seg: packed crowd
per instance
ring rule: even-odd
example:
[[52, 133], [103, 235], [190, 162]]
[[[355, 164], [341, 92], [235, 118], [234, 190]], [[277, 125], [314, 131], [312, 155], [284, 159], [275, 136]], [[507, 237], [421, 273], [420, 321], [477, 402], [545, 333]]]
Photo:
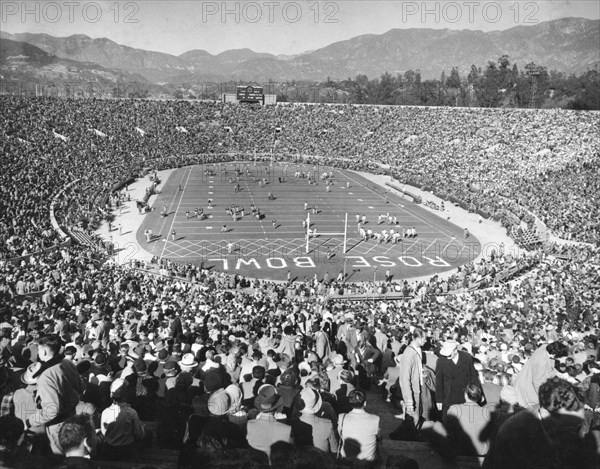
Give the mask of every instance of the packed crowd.
[[[587, 248], [587, 256], [563, 259], [538, 253], [526, 274], [497, 288], [449, 290], [492, 273], [494, 268], [517, 260], [503, 253], [465, 267], [453, 277], [403, 285], [404, 299], [350, 302], [330, 294], [345, 285], [316, 278], [290, 284], [246, 279], [201, 269], [193, 265], [162, 264], [159, 274], [129, 266], [99, 265], [84, 248], [68, 247], [26, 265], [4, 264], [0, 283], [2, 384], [1, 457], [12, 464], [30, 467], [56, 461], [49, 453], [98, 458], [126, 461], [137, 456], [154, 437], [164, 446], [180, 450], [182, 466], [192, 467], [199, 454], [206, 461], [239, 460], [242, 467], [251, 463], [286, 467], [291, 453], [300, 462], [326, 467], [358, 459], [378, 463], [379, 417], [364, 411], [366, 391], [382, 385], [390, 402], [389, 412], [398, 413], [400, 427], [394, 438], [429, 438], [448, 459], [460, 454], [483, 458], [488, 455], [489, 467], [515, 467], [515, 458], [531, 457], [524, 442], [508, 452], [504, 424], [520, 426], [511, 416], [537, 414], [518, 409], [536, 403], [550, 406], [539, 394], [547, 377], [561, 377], [548, 392], [561, 394], [542, 421], [556, 426], [566, 408], [580, 417], [581, 437], [568, 433], [569, 441], [559, 441], [568, 456], [576, 451], [575, 467], [584, 467], [596, 458], [594, 436], [600, 437], [600, 382], [597, 378], [600, 331], [600, 267], [594, 263], [600, 254], [596, 248]], [[461, 405], [480, 410], [477, 431], [491, 432], [481, 446], [464, 437], [476, 430], [461, 427]], [[451, 385], [460, 392], [449, 392], [447, 380], [457, 374], [450, 363], [468, 370], [469, 382]], [[561, 349], [540, 365], [536, 362], [548, 343]], [[79, 435], [98, 435], [73, 443], [68, 429], [78, 428]], [[141, 422], [156, 422], [156, 436], [146, 432]], [[514, 430], [521, 436], [537, 423], [525, 419], [527, 428]], [[567, 467], [563, 457], [544, 467]], [[411, 355], [416, 353], [424, 363], [419, 367]], [[521, 380], [533, 380], [529, 388]]]
[[175, 101], [151, 102], [140, 100], [75, 100], [14, 98], [3, 96], [0, 123], [4, 169], [1, 175], [0, 255], [14, 257], [50, 246], [57, 240], [49, 224], [49, 206], [54, 195], [67, 184], [76, 181], [58, 202], [58, 222], [71, 227], [82, 224], [96, 226], [103, 214], [101, 201], [116, 183], [148, 166], [158, 169], [184, 164], [186, 155], [213, 154], [217, 156], [191, 159], [197, 163], [250, 157], [255, 153], [275, 152], [291, 159], [313, 154], [323, 158], [322, 163], [348, 168], [382, 172], [382, 164], [402, 181], [428, 187], [496, 216], [526, 218], [523, 206], [537, 215], [557, 234], [570, 239], [594, 243], [598, 242], [598, 201], [594, 195], [598, 190], [598, 139], [600, 122], [596, 114], [564, 111], [539, 111], [349, 106], [306, 106], [247, 107], [216, 103]]
[[[145, 170], [250, 157], [271, 150], [296, 162], [304, 155], [320, 155], [302, 161], [376, 172], [387, 164], [400, 181], [437, 188], [484, 211], [529, 221], [524, 206], [539, 216], [555, 233], [566, 238], [598, 243], [597, 115], [562, 111], [543, 111], [309, 106], [247, 107], [205, 103], [1, 98], [2, 170], [0, 174], [0, 342], [1, 378], [0, 459], [23, 468], [55, 463], [64, 455], [75, 466], [78, 457], [126, 460], [137, 455], [153, 438], [141, 422], [158, 422], [156, 438], [165, 446], [181, 449], [181, 464], [192, 466], [197, 455], [279, 466], [305, 463], [320, 467], [353, 460], [378, 461], [379, 417], [364, 411], [367, 389], [385, 388], [391, 411], [400, 416], [402, 433], [431, 439], [445, 456], [468, 455], [484, 459], [488, 467], [532, 467], [528, 449], [541, 447], [542, 467], [587, 467], [595, 461], [600, 432], [600, 363], [600, 252], [598, 247], [558, 247], [518, 256], [501, 250], [462, 267], [452, 277], [409, 283], [388, 278], [383, 283], [345, 284], [344, 279], [308, 278], [289, 284], [255, 280], [190, 266], [162, 263], [159, 275], [147, 270], [105, 263], [87, 248], [64, 245], [50, 224], [49, 209], [53, 197], [71, 182], [55, 203], [57, 220], [66, 229], [95, 227], [107, 213], [110, 190], [120, 181]], [[492, 412], [499, 418], [477, 419], [482, 428], [464, 427], [461, 405]], [[351, 302], [343, 296], [390, 291], [402, 292], [402, 298]], [[457, 366], [466, 381], [447, 386], [457, 374]], [[486, 426], [485, 439], [469, 438]], [[545, 441], [527, 439], [533, 435], [548, 435]]]

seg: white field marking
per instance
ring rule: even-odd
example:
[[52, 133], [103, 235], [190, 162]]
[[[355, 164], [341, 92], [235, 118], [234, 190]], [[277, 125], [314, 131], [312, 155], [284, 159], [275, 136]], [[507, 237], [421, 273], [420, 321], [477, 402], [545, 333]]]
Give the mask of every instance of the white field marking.
[[[442, 229], [432, 225], [432, 224], [426, 221], [421, 217], [412, 211], [407, 208], [403, 207], [405, 211], [409, 212], [413, 216], [421, 221], [428, 226], [432, 228], [437, 230], [438, 233], [440, 233], [444, 234], [451, 237], [451, 233], [449, 233]], [[380, 198], [382, 197], [377, 192], [361, 183], [360, 181], [357, 181], [353, 178], [349, 176], [348, 177], [361, 186], [367, 189], [375, 194]]]
[[[254, 200], [251, 189], [247, 180], [245, 181], [249, 197], [250, 197], [251, 204], [257, 205], [254, 204]], [[258, 220], [263, 231], [264, 236], [268, 239], [266, 231], [263, 223], [261, 219]]]
[[420, 242], [420, 239], [411, 244], [408, 248], [409, 249], [404, 249], [403, 248], [402, 254], [403, 254], [408, 251], [411, 247]]
[[428, 251], [430, 247], [431, 248], [437, 241], [437, 239], [433, 239], [435, 240], [422, 252], [424, 253]]
[[[164, 251], [168, 243], [168, 237], [172, 229], [173, 224], [177, 215], [179, 211], [180, 205], [184, 195], [185, 189], [187, 185], [187, 183], [192, 172], [193, 167], [191, 167], [188, 173], [186, 180], [186, 182], [181, 192], [180, 199], [174, 214], [173, 219], [169, 228], [166, 234], [166, 241], [161, 252], [161, 254], [160, 258], [162, 258], [164, 254]], [[171, 206], [174, 201], [174, 199], [171, 204]], [[161, 235], [162, 233], [162, 228], [161, 230]]]

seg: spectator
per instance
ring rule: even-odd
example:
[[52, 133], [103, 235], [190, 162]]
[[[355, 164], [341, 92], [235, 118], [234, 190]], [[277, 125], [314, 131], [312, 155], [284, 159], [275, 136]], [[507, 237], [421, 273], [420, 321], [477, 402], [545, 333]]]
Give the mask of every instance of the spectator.
[[399, 381], [405, 408], [406, 415], [411, 417], [415, 425], [419, 426], [422, 415], [421, 389], [424, 380], [423, 367], [423, 359], [421, 347], [425, 344], [426, 337], [424, 331], [419, 328], [415, 328], [411, 334], [411, 342], [400, 356], [400, 361], [399, 365], [400, 371]]
[[104, 436], [104, 441], [102, 451], [104, 459], [122, 460], [130, 458], [135, 444], [141, 442], [144, 438], [146, 433], [136, 411], [125, 400], [127, 394], [128, 382], [124, 379], [117, 379], [110, 385], [110, 393], [113, 403], [102, 412], [101, 423], [101, 429]]
[[321, 417], [316, 416], [320, 409], [323, 401], [319, 393], [311, 388], [305, 388], [300, 394], [301, 414], [299, 420], [296, 425], [292, 425], [295, 443], [299, 446], [315, 447], [327, 453], [331, 453], [336, 454], [338, 450], [338, 439], [332, 421]]
[[447, 418], [445, 426], [449, 435], [450, 445], [455, 455], [470, 456], [476, 456], [482, 462], [489, 449], [489, 436], [491, 432], [489, 430], [491, 415], [483, 404], [484, 397], [481, 388], [475, 384], [471, 384], [466, 387], [464, 392], [465, 396], [465, 403], [461, 404], [454, 404], [448, 409]]
[[567, 347], [559, 342], [554, 342], [539, 347], [532, 355], [515, 378], [515, 387], [517, 394], [519, 405], [525, 408], [538, 405], [539, 387], [550, 378], [556, 375], [555, 360], [566, 356], [568, 351]]
[[443, 343], [440, 353], [441, 356], [437, 363], [436, 372], [436, 397], [438, 410], [441, 410], [444, 418], [450, 406], [456, 404], [461, 404], [465, 402], [464, 389], [468, 386], [472, 384], [480, 386], [478, 375], [474, 367], [473, 359], [468, 353], [458, 350], [458, 343], [454, 340], [448, 340]]
[[528, 408], [515, 414], [503, 423], [496, 438], [493, 442], [483, 467], [487, 469], [499, 469], [521, 467], [538, 468], [589, 468], [598, 466], [598, 457], [594, 440], [590, 434], [582, 438], [579, 432], [583, 419], [583, 403], [576, 388], [571, 384], [557, 377], [552, 377], [539, 387], [539, 409]]
[[247, 429], [247, 440], [250, 446], [255, 449], [264, 452], [270, 459], [271, 448], [277, 441], [292, 443], [291, 432], [291, 427], [284, 423], [275, 420], [274, 413], [280, 411], [284, 402], [274, 386], [270, 385], [264, 385], [257, 396], [255, 405], [259, 413], [254, 420], [248, 420]]
[[75, 409], [79, 401], [79, 393], [83, 391], [82, 383], [74, 363], [60, 355], [61, 343], [59, 336], [51, 334], [39, 340], [38, 357], [42, 364], [39, 370], [32, 375], [32, 379], [37, 379], [37, 388], [36, 395], [37, 411], [26, 420], [26, 427], [35, 433], [45, 432], [49, 440], [52, 451], [57, 455], [62, 454], [58, 441], [58, 432], [62, 423], [75, 413]]
[[95, 453], [97, 441], [94, 425], [89, 415], [79, 414], [71, 417], [63, 423], [59, 431], [58, 438], [59, 443], [66, 457], [65, 461], [60, 465], [60, 469], [95, 469], [99, 467], [90, 459]]
[[363, 391], [355, 390], [350, 393], [348, 397], [352, 410], [348, 413], [339, 416], [338, 431], [341, 443], [340, 455], [345, 458], [372, 461], [376, 460], [378, 456], [377, 446], [380, 439], [379, 416], [365, 412], [366, 402], [366, 397]]

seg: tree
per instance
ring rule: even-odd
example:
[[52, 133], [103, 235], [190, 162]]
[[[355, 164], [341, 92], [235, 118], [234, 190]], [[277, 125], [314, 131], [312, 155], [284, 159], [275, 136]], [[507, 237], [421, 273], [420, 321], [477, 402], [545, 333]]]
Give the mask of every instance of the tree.
[[475, 65], [471, 65], [471, 69], [469, 74], [468, 77], [468, 81], [469, 83], [473, 83], [477, 81], [479, 77], [479, 73], [477, 68]]
[[447, 79], [446, 84], [448, 88], [453, 88], [457, 89], [460, 88], [461, 83], [459, 73], [457, 68], [453, 67], [450, 74], [450, 77]]

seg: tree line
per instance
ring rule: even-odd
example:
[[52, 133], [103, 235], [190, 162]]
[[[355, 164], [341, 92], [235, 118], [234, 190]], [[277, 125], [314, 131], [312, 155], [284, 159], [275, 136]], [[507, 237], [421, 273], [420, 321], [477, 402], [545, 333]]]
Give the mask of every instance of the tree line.
[[461, 76], [458, 67], [453, 67], [447, 75], [444, 70], [439, 79], [422, 80], [419, 70], [410, 70], [394, 76], [386, 72], [378, 78], [370, 79], [365, 75], [358, 75], [353, 79], [334, 81], [329, 78], [323, 83], [289, 83], [277, 90], [278, 102], [313, 102], [358, 104], [477, 107], [546, 108], [560, 108], [580, 110], [600, 110], [600, 72], [594, 69], [578, 75], [555, 71], [531, 62], [521, 70], [504, 54], [497, 61], [489, 61], [484, 68], [472, 65], [468, 76]]

